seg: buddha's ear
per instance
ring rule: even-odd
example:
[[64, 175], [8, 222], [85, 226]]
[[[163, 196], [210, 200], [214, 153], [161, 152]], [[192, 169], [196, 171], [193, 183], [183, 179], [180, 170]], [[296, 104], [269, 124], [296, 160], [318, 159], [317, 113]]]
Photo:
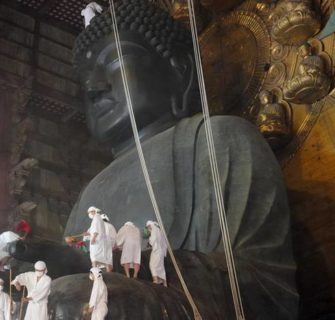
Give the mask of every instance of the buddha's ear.
[[181, 54], [177, 54], [170, 58], [170, 63], [174, 70], [175, 76], [175, 80], [173, 93], [172, 98], [172, 111], [173, 115], [177, 118], [181, 118], [186, 117], [189, 113], [190, 108], [193, 108], [190, 105], [193, 84], [195, 80], [195, 65], [193, 57], [189, 52]]

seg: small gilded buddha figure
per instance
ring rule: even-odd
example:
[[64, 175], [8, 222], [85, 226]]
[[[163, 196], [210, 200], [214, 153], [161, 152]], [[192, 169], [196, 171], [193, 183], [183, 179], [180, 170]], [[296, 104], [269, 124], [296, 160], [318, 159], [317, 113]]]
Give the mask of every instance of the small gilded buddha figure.
[[273, 38], [278, 42], [285, 45], [299, 45], [305, 42], [309, 38], [318, 32], [320, 28], [320, 22], [312, 8], [311, 4], [309, 0], [284, 0], [279, 3], [270, 17], [273, 22], [272, 33]]
[[300, 47], [299, 51], [302, 58], [298, 68], [298, 74], [292, 79], [286, 82], [283, 87], [284, 98], [288, 101], [291, 101], [298, 104], [307, 104], [312, 103], [324, 97], [329, 92], [330, 86], [330, 79], [326, 72], [325, 64], [321, 57], [312, 53], [312, 47], [307, 43]]
[[259, 95], [259, 99], [262, 106], [258, 116], [257, 123], [260, 131], [273, 149], [277, 149], [287, 143], [291, 134], [291, 130], [289, 118], [284, 106], [274, 101], [273, 94], [266, 90], [262, 90]]

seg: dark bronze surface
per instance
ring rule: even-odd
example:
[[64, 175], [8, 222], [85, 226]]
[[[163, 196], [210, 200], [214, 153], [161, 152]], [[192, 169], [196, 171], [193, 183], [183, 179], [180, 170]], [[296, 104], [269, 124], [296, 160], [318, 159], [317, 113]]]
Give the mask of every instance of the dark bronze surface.
[[[201, 109], [196, 84], [195, 66], [187, 32], [162, 12], [139, 1], [132, 1], [131, 6], [121, 5], [116, 8], [125, 64], [135, 115], [140, 133], [143, 139], [143, 148], [166, 229], [173, 247], [206, 252], [221, 251], [220, 231], [211, 179], [206, 142], [202, 117], [197, 115], [187, 119]], [[223, 190], [227, 207], [227, 218], [240, 281], [242, 295], [245, 302], [247, 317], [276, 317], [280, 319], [296, 319], [298, 297], [295, 291], [294, 273], [295, 267], [290, 240], [289, 215], [285, 192], [277, 163], [270, 149], [254, 126], [239, 117], [219, 116], [212, 119], [212, 124]], [[93, 203], [107, 213], [118, 229], [127, 219], [142, 227], [146, 219], [152, 219], [152, 206], [148, 198], [136, 151], [127, 140], [133, 136], [130, 128], [120, 75], [119, 64], [109, 17], [107, 12], [92, 21], [90, 26], [78, 37], [75, 49], [75, 63], [87, 96], [86, 103], [87, 122], [92, 133], [98, 138], [109, 141], [113, 147], [123, 148], [128, 147], [128, 152], [118, 154], [114, 162], [87, 185], [81, 194], [68, 222], [66, 231], [70, 234], [87, 229], [87, 217], [82, 214]], [[224, 79], [227, 108], [233, 113], [241, 113], [256, 97], [266, 74], [266, 66], [270, 57], [270, 42], [265, 23], [255, 14], [239, 10], [222, 20], [220, 51], [227, 69], [218, 70], [227, 73]], [[219, 291], [218, 298], [224, 300], [224, 292], [230, 288], [227, 281]], [[229, 319], [234, 316], [230, 309], [227, 313]], [[283, 290], [282, 283], [291, 289]], [[165, 34], [166, 28], [172, 32]], [[254, 294], [249, 294], [251, 287]]]

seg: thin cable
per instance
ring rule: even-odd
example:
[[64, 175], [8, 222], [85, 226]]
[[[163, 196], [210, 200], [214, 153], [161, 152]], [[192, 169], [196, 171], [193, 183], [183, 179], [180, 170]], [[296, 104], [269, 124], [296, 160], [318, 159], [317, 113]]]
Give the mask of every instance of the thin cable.
[[10, 283], [9, 291], [10, 303], [9, 320], [13, 319], [12, 318], [12, 307], [13, 303], [12, 294], [12, 284], [11, 286], [12, 278], [12, 269], [10, 264], [8, 265], [10, 266], [9, 273], [9, 285]]
[[195, 320], [203, 320], [190, 292], [189, 291], [178, 265], [174, 255], [173, 251], [169, 242], [167, 236], [163, 222], [161, 218], [160, 212], [152, 186], [149, 174], [143, 152], [139, 136], [136, 122], [133, 110], [132, 102], [129, 90], [126, 73], [124, 66], [122, 51], [118, 30], [116, 19], [114, 4], [113, 0], [109, 0], [111, 17], [115, 36], [117, 52], [119, 58], [121, 74], [129, 113], [136, 146], [138, 153], [142, 169], [146, 184], [156, 217], [157, 221], [161, 228], [162, 232], [167, 244], [167, 248], [178, 277], [187, 298], [192, 308]]
[[188, 6], [194, 51], [197, 71], [200, 93], [202, 107], [204, 119], [204, 123], [207, 143], [208, 144], [209, 156], [212, 173], [214, 188], [218, 210], [218, 214], [221, 228], [223, 245], [224, 246], [230, 283], [233, 299], [236, 317], [239, 320], [245, 319], [243, 307], [235, 265], [231, 243], [230, 239], [226, 214], [224, 203], [222, 190], [220, 181], [221, 181], [217, 163], [217, 160], [209, 111], [205, 84], [201, 59], [199, 43], [197, 32], [196, 20], [195, 15], [194, 5], [192, 0], [188, 0]]

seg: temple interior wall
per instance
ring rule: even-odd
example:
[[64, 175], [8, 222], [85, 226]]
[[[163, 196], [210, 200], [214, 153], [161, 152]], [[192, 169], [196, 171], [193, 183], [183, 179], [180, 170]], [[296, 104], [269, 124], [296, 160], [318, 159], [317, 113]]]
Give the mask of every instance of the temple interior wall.
[[113, 156], [107, 147], [99, 145], [89, 137], [80, 108], [81, 103], [78, 97], [80, 94], [78, 82], [72, 68], [72, 48], [75, 37], [73, 34], [62, 31], [46, 23], [39, 23], [34, 18], [6, 6], [0, 4], [0, 82], [8, 98], [2, 99], [0, 128], [2, 137], [0, 154], [1, 198], [2, 227], [12, 224], [17, 217], [24, 217], [31, 222], [35, 236], [56, 239], [61, 239], [67, 219], [82, 187], [107, 165]]

